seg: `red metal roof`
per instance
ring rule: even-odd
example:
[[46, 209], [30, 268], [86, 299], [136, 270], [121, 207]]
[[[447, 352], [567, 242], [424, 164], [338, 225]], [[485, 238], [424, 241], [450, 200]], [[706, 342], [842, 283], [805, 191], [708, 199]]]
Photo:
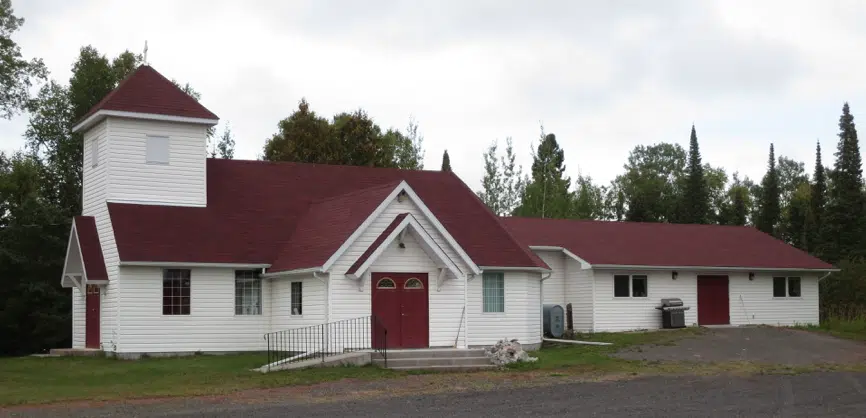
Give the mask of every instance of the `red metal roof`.
[[409, 213], [401, 213], [395, 217], [393, 221], [388, 225], [365, 251], [351, 266], [346, 272], [348, 274], [354, 274], [372, 254], [387, 238], [406, 217]]
[[516, 241], [468, 187], [453, 172], [419, 171], [378, 168], [235, 160], [209, 159], [207, 163], [207, 207], [186, 207], [108, 203], [120, 259], [127, 261], [235, 263], [272, 264], [272, 271], [322, 266], [344, 241], [401, 181], [405, 181], [477, 265], [503, 267], [547, 267], [542, 260]]
[[108, 277], [94, 217], [90, 216], [77, 216], [73, 218], [75, 225], [75, 229], [87, 278], [89, 280], [108, 280]]
[[832, 270], [833, 266], [777, 239], [751, 227], [682, 224], [563, 220], [508, 217], [501, 219], [503, 223], [520, 242], [527, 246], [553, 246], [565, 248], [591, 264], [604, 265], [725, 267]]
[[84, 121], [99, 110], [108, 110], [205, 119], [218, 119], [218, 117], [151, 67], [143, 64], [131, 74], [121, 81], [117, 87], [94, 106], [78, 122]]

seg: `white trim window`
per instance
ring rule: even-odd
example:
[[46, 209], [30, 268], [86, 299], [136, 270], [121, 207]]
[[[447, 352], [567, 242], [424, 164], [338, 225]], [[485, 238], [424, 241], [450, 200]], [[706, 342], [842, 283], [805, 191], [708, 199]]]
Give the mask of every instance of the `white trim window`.
[[801, 288], [801, 277], [773, 277], [773, 298], [797, 298], [802, 297]]
[[642, 298], [648, 297], [648, 276], [644, 275], [614, 275], [614, 298], [627, 298], [629, 297]]
[[291, 299], [290, 303], [291, 313], [292, 316], [299, 316], [303, 315], [303, 287], [302, 282], [298, 281], [299, 282], [291, 282]]
[[484, 313], [505, 313], [504, 304], [505, 299], [504, 286], [504, 273], [500, 272], [484, 272], [482, 278], [482, 304]]
[[257, 270], [235, 270], [235, 315], [262, 315], [262, 280]]
[[148, 135], [146, 139], [146, 164], [169, 165], [169, 152], [170, 148], [169, 139], [167, 136], [154, 136]]
[[191, 273], [189, 269], [165, 269], [163, 272], [163, 298], [162, 309], [163, 315], [190, 315], [191, 311]]

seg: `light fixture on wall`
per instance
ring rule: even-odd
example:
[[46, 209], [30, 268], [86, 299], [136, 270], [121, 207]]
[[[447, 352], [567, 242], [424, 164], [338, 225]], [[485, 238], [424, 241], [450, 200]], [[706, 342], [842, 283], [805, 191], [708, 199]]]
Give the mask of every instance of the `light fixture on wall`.
[[754, 278], [755, 274], [753, 272], [749, 272], [749, 275], [748, 276], [750, 281], [754, 280]]
[[402, 242], [401, 241], [398, 245], [399, 248], [401, 249], [405, 249], [406, 247], [404, 243]]
[[398, 195], [397, 198], [398, 202], [403, 202], [406, 198], [407, 194], [405, 190], [401, 190]]
[[676, 280], [678, 276], [678, 272], [676, 271], [672, 271], [672, 280]]

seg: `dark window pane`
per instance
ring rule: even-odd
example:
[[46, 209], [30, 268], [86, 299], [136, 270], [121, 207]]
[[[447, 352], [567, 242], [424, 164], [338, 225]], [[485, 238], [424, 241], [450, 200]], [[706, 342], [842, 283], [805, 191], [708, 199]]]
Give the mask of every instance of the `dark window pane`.
[[796, 277], [788, 277], [788, 296], [793, 297], [801, 297], [801, 283], [800, 278]]
[[648, 297], [648, 285], [646, 276], [632, 276], [632, 297]]
[[180, 314], [185, 315], [189, 315], [190, 313], [190, 306], [188, 305], [181, 307], [181, 311]]
[[614, 297], [629, 297], [629, 283], [630, 277], [627, 275], [614, 275]]
[[786, 297], [786, 277], [773, 277], [773, 297]]
[[170, 315], [171, 313], [171, 309], [170, 305], [163, 304], [163, 315]]

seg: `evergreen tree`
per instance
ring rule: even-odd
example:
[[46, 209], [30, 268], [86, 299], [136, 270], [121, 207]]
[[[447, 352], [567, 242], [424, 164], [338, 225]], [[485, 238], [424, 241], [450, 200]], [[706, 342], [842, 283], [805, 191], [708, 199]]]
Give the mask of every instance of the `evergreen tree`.
[[776, 234], [776, 229], [780, 220], [781, 215], [779, 181], [776, 166], [775, 156], [773, 144], [771, 144], [769, 157], [768, 170], [762, 181], [762, 188], [758, 218], [755, 222], [757, 229], [772, 235]]
[[709, 210], [709, 199], [707, 185], [704, 176], [704, 168], [702, 164], [695, 128], [693, 124], [691, 132], [688, 160], [688, 164], [686, 170], [686, 180], [681, 203], [682, 211], [679, 221], [683, 223], [702, 224], [707, 223]]
[[826, 209], [823, 221], [820, 253], [828, 262], [836, 262], [846, 259], [866, 256], [866, 228], [864, 228], [864, 203], [862, 165], [856, 128], [848, 103], [845, 103], [839, 122], [839, 137], [834, 168], [830, 176], [830, 184]]
[[823, 220], [825, 208], [827, 187], [825, 171], [822, 161], [820, 141], [816, 147], [816, 160], [813, 178], [813, 183], [811, 184], [809, 221], [811, 226], [808, 232], [808, 240], [809, 246], [808, 251], [815, 252], [820, 248], [820, 232], [823, 226]]
[[538, 146], [533, 152], [532, 178], [527, 185], [520, 205], [514, 212], [519, 216], [550, 218], [567, 218], [571, 216], [571, 206], [572, 198], [569, 192], [570, 184], [570, 179], [565, 177], [564, 152], [560, 147], [554, 134], [545, 134], [542, 128], [541, 140]]
[[441, 171], [450, 172], [452, 172], [451, 164], [450, 161], [450, 157], [448, 153], [447, 149], [446, 149], [443, 154], [442, 161]]

